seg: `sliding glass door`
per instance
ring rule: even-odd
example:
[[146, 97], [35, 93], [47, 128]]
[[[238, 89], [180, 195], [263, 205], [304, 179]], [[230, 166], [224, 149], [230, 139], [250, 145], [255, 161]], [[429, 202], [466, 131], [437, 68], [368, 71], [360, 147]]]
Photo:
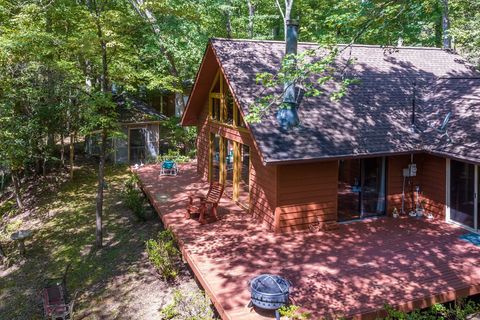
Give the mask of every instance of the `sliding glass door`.
[[448, 196], [449, 194], [449, 218], [450, 220], [472, 229], [478, 229], [478, 207], [478, 199], [477, 195], [479, 187], [478, 170], [475, 165], [453, 160], [450, 160], [449, 173], [450, 179]]
[[338, 196], [338, 221], [345, 221], [374, 216], [383, 215], [385, 212], [386, 171], [386, 160], [383, 156], [376, 158], [340, 160], [339, 165]]

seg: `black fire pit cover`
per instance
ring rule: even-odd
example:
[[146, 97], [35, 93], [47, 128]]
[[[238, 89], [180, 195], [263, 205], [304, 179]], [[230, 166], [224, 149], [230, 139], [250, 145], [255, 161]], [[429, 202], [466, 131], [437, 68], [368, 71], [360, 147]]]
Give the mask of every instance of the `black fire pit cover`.
[[258, 276], [251, 280], [251, 287], [252, 291], [266, 295], [271, 295], [288, 294], [290, 286], [287, 280], [281, 277], [276, 275], [267, 274], [263, 274]]

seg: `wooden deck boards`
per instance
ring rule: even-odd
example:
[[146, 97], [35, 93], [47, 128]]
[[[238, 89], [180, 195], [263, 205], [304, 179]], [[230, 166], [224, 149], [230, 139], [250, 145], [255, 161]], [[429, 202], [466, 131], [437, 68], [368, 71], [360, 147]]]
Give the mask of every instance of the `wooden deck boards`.
[[200, 282], [212, 300], [223, 319], [263, 319], [270, 318], [246, 307], [249, 301], [247, 281], [254, 276], [264, 272], [281, 274], [293, 283], [292, 298], [294, 303], [313, 313], [313, 318], [344, 316], [356, 318], [373, 318], [380, 314], [384, 304], [388, 303], [404, 310], [427, 306], [437, 302], [449, 301], [459, 296], [480, 293], [480, 248], [457, 238], [466, 231], [441, 221], [430, 221], [407, 218], [397, 219], [387, 218], [341, 225], [337, 231], [276, 235], [266, 231], [243, 210], [224, 197], [220, 204], [220, 221], [205, 225], [184, 218], [188, 194], [208, 190], [208, 184], [199, 180], [194, 164], [182, 165], [180, 175], [173, 177], [159, 177], [159, 167], [154, 165], [140, 168], [138, 172], [144, 190], [166, 226], [170, 227], [178, 238], [183, 254]]

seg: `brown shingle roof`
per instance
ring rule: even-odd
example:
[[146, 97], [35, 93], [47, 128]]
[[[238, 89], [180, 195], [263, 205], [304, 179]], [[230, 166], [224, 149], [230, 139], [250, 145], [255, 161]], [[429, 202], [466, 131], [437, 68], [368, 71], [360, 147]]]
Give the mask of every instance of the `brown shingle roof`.
[[[478, 97], [479, 81], [451, 81], [445, 90], [440, 90], [439, 78], [479, 78], [480, 74], [457, 54], [434, 48], [414, 48], [402, 47], [395, 50], [386, 50], [382, 47], [355, 45], [343, 52], [339, 60], [350, 55], [357, 60], [349, 74], [361, 80], [360, 84], [351, 87], [347, 96], [337, 102], [331, 101], [328, 94], [316, 97], [303, 98], [299, 106], [300, 126], [287, 131], [280, 130], [273, 113], [260, 123], [249, 125], [265, 163], [276, 163], [380, 154], [403, 153], [424, 150], [453, 153], [460, 155], [468, 153], [462, 143], [465, 139], [457, 139], [455, 128], [461, 127], [466, 116], [460, 109], [452, 115], [452, 126], [449, 133], [453, 141], [448, 147], [430, 136], [438, 135], [419, 125], [415, 133], [411, 130], [412, 101], [415, 87], [417, 104], [423, 104], [417, 107], [417, 117], [424, 127], [436, 104], [443, 102], [441, 97], [449, 91], [450, 103], [442, 106], [445, 110], [456, 107], [461, 99], [472, 101], [471, 95]], [[244, 114], [261, 94], [263, 87], [256, 83], [256, 75], [263, 72], [274, 73], [279, 68], [284, 51], [284, 42], [212, 39], [210, 45]], [[299, 44], [299, 51], [316, 48], [315, 44]], [[432, 87], [437, 87], [437, 96], [426, 98]], [[477, 129], [480, 120], [471, 117], [468, 121]], [[468, 139], [475, 147], [478, 142], [472, 134]], [[202, 75], [201, 71], [196, 81], [201, 81]], [[464, 132], [467, 136], [473, 132]], [[480, 153], [476, 157], [480, 162]]]

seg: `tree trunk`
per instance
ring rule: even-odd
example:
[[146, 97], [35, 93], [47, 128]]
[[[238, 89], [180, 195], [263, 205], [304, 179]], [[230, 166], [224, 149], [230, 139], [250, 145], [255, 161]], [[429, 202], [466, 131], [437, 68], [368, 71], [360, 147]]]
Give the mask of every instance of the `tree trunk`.
[[249, 37], [251, 40], [254, 36], [254, 19], [256, 7], [255, 4], [253, 4], [252, 0], [247, 0], [248, 7], [249, 11], [249, 16], [248, 31]]
[[65, 149], [64, 134], [62, 130], [61, 135], [61, 146], [60, 153], [61, 167], [63, 168], [65, 164]]
[[[98, 178], [98, 185], [96, 203], [96, 244], [97, 248], [101, 248], [103, 245], [103, 234], [102, 217], [103, 213], [104, 181], [105, 159], [107, 136], [108, 133], [106, 129], [102, 129], [100, 151]], [[98, 11], [96, 20], [97, 28], [97, 35], [99, 39], [101, 49], [102, 63], [101, 86], [102, 93], [108, 93], [109, 91], [108, 65], [106, 41], [103, 36], [103, 32]]]
[[42, 175], [45, 176], [47, 175], [47, 170], [48, 158], [45, 156], [44, 155], [42, 166]]
[[449, 32], [450, 26], [449, 11], [449, 7], [448, 0], [442, 0], [442, 6], [443, 4], [442, 13], [442, 28], [443, 48], [446, 49], [451, 49], [451, 38]]
[[293, 6], [294, 0], [285, 0], [285, 7], [283, 11], [282, 6], [281, 7], [279, 0], [276, 0], [276, 4], [280, 12], [284, 22], [284, 38], [286, 42], [287, 36], [287, 23], [291, 18], [291, 14]]
[[[179, 73], [177, 69], [174, 57], [167, 49], [164, 44], [162, 37], [161, 30], [159, 26], [156, 18], [153, 14], [145, 5], [144, 0], [129, 0], [132, 5], [137, 12], [148, 24], [151, 28], [153, 33], [155, 34], [160, 53], [163, 55], [168, 62], [168, 66], [169, 72], [176, 80], [175, 87], [183, 93], [183, 87], [180, 78]], [[185, 110], [185, 104], [182, 98], [181, 104], [181, 108]]]
[[225, 16], [226, 38], [230, 39], [232, 38], [232, 34], [231, 17], [230, 8], [231, 2], [229, 1], [227, 1], [228, 8], [224, 11]]
[[73, 180], [74, 172], [74, 148], [75, 134], [72, 132], [70, 135], [69, 155], [70, 169], [70, 180]]
[[14, 170], [12, 170], [12, 180], [14, 187], [15, 196], [17, 204], [17, 205], [20, 210], [24, 208], [23, 202], [21, 198], [20, 182], [19, 180], [18, 171]]
[[98, 185], [96, 203], [96, 244], [97, 248], [101, 248], [103, 245], [103, 229], [102, 224], [103, 208], [104, 188], [105, 182], [104, 184], [105, 164], [105, 153], [107, 138], [107, 133], [104, 129], [101, 136], [100, 155], [98, 175]]

